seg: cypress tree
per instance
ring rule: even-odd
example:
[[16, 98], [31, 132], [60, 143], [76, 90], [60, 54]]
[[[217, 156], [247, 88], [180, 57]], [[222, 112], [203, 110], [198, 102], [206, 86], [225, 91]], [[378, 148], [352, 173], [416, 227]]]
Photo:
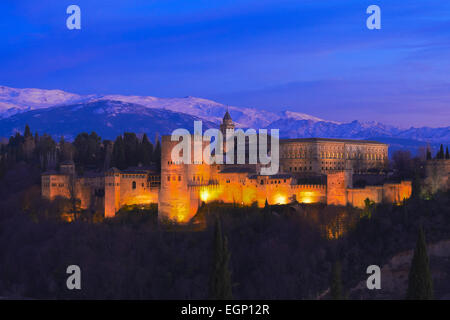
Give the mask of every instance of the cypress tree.
[[114, 166], [121, 170], [126, 169], [127, 166], [126, 161], [125, 150], [124, 143], [122, 137], [123, 136], [118, 136], [115, 141], [113, 147], [112, 158], [113, 166]]
[[126, 163], [125, 167], [137, 166], [139, 157], [138, 153], [139, 141], [135, 133], [125, 132], [123, 136], [123, 142], [125, 153]]
[[269, 211], [270, 209], [270, 208], [267, 198], [266, 198], [265, 202], [264, 211]]
[[5, 155], [0, 155], [0, 179], [6, 174], [7, 170], [7, 165], [5, 157]]
[[160, 139], [156, 140], [156, 144], [154, 149], [153, 152], [153, 157], [152, 161], [156, 164], [157, 170], [160, 170], [161, 168], [161, 145], [159, 140]]
[[213, 267], [210, 279], [209, 288], [209, 295], [211, 299], [218, 300], [229, 300], [233, 299], [232, 293], [231, 274], [230, 269], [229, 271], [230, 254], [228, 250], [228, 243], [227, 238], [222, 235], [222, 230], [220, 222], [218, 218], [216, 218], [214, 237], [214, 250]]
[[271, 212], [270, 206], [266, 197], [265, 204], [265, 205], [262, 212], [263, 216], [263, 226], [266, 227], [267, 227], [267, 221], [269, 216]]
[[426, 158], [427, 160], [431, 160], [432, 159], [432, 155], [429, 146], [427, 149]]
[[450, 156], [448, 146], [446, 148], [445, 159], [450, 159]]
[[142, 140], [140, 143], [139, 148], [139, 159], [141, 163], [145, 166], [149, 166], [151, 164], [152, 160], [153, 150], [153, 146], [149, 140], [146, 134], [144, 133]]
[[436, 156], [437, 159], [444, 159], [444, 151], [443, 146], [441, 143], [440, 148]]
[[343, 298], [342, 286], [341, 275], [341, 266], [339, 261], [336, 261], [334, 265], [333, 264], [331, 280], [330, 289], [331, 298], [334, 300], [342, 300]]
[[426, 242], [424, 232], [421, 226], [419, 232], [417, 242], [413, 257], [409, 274], [408, 286], [407, 293], [407, 299], [418, 300], [429, 300], [433, 299], [433, 287], [431, 273], [429, 267], [429, 261], [427, 253]]
[[421, 193], [422, 187], [422, 183], [421, 179], [420, 174], [417, 169], [416, 171], [415, 169], [414, 177], [412, 181], [412, 193], [411, 197], [414, 198], [419, 198]]
[[24, 137], [27, 138], [32, 137], [32, 134], [30, 128], [28, 124], [26, 124], [24, 133]]

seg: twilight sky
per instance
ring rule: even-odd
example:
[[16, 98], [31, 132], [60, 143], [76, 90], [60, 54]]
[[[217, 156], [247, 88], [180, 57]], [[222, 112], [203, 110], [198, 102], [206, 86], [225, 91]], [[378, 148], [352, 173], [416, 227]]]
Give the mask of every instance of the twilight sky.
[[[127, 94], [166, 97], [199, 96], [227, 104], [277, 110], [293, 110], [336, 121], [371, 120], [403, 126], [450, 126], [450, 1], [446, 0], [240, 0], [38, 0], [1, 0], [0, 5], [0, 85], [23, 88], [59, 89], [80, 94]], [[382, 15], [382, 30], [366, 29], [366, 8], [372, 4], [380, 5]], [[81, 6], [82, 30], [66, 29], [66, 9], [71, 3]]]

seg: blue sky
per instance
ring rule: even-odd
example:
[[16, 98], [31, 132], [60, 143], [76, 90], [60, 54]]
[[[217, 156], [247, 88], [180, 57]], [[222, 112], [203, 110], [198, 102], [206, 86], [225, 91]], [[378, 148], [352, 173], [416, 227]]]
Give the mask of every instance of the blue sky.
[[[130, 94], [166, 97], [199, 96], [227, 104], [277, 110], [294, 110], [337, 121], [372, 120], [403, 126], [450, 126], [450, 0], [388, 0], [384, 1], [346, 0], [257, 0], [182, 0], [70, 0], [1, 0], [0, 9], [0, 85], [49, 89], [55, 88], [82, 94]], [[382, 15], [382, 30], [366, 29], [366, 8], [372, 4], [380, 5]], [[80, 5], [82, 17], [82, 30], [66, 29], [66, 8], [71, 4]]]

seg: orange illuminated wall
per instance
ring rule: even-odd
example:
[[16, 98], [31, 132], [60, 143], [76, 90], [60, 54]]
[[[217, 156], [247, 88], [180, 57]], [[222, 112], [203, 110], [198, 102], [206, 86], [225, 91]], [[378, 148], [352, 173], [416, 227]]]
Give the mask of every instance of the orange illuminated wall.
[[383, 186], [366, 186], [365, 188], [355, 189], [347, 189], [348, 199], [348, 203], [352, 206], [360, 208], [365, 208], [365, 199], [369, 199], [377, 203], [381, 203], [383, 199]]
[[[191, 164], [178, 163], [174, 162], [171, 155], [173, 147], [180, 143], [177, 141], [171, 141], [171, 136], [163, 136], [161, 145], [162, 149], [161, 154], [161, 185], [158, 200], [158, 219], [175, 221], [179, 223], [186, 223], [195, 215], [199, 206], [200, 196], [197, 188], [193, 193], [191, 186], [200, 186], [209, 184], [211, 166], [203, 162], [195, 163], [194, 158], [194, 138], [192, 135], [191, 144]], [[203, 150], [210, 144], [207, 142], [202, 142]]]
[[42, 186], [41, 184], [42, 196], [50, 200], [54, 200], [57, 196], [58, 197], [70, 198], [70, 192], [68, 187], [69, 183], [69, 177], [65, 175], [57, 174], [45, 174], [47, 175], [42, 175], [41, 180]]
[[382, 186], [367, 186], [361, 189], [347, 189], [348, 204], [360, 208], [364, 208], [366, 199], [372, 200], [376, 203], [395, 203], [399, 204], [405, 199], [410, 198], [412, 191], [412, 186], [410, 181], [403, 181], [400, 183], [393, 183], [385, 184]]
[[264, 207], [266, 200], [271, 204], [287, 204], [296, 201], [303, 203], [314, 203], [326, 201], [326, 187], [319, 185], [292, 185], [292, 178], [279, 178], [268, 176], [257, 176], [249, 179], [246, 173], [218, 173], [218, 184], [200, 187], [191, 187], [190, 192], [194, 194], [198, 194], [199, 203], [204, 202], [206, 203], [216, 201], [221, 201], [225, 203], [233, 203], [241, 205], [251, 205], [256, 202], [259, 207]]
[[339, 171], [337, 172], [332, 172], [328, 173], [327, 178], [327, 205], [338, 205], [343, 206], [347, 205], [347, 190], [346, 171]]
[[402, 181], [401, 183], [397, 184], [384, 184], [383, 187], [383, 201], [389, 203], [400, 203], [405, 199], [406, 199], [410, 198], [412, 191], [412, 185], [410, 181]]

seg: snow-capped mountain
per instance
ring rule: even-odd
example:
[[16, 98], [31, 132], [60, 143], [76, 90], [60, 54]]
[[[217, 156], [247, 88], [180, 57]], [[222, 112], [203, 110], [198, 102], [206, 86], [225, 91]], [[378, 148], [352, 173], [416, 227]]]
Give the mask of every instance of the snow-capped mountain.
[[310, 120], [315, 121], [324, 121], [324, 120], [310, 115], [288, 111], [278, 113], [252, 108], [229, 106], [210, 100], [188, 96], [183, 98], [161, 98], [149, 96], [97, 95], [80, 95], [69, 93], [59, 90], [27, 89], [20, 89], [5, 87], [0, 87], [0, 119], [5, 118], [18, 113], [58, 105], [63, 105], [101, 100], [108, 100], [119, 101], [141, 105], [153, 109], [162, 109], [189, 114], [214, 123], [220, 123], [227, 108], [238, 128], [239, 127], [264, 128], [274, 121], [281, 119]]
[[159, 98], [143, 96], [108, 95], [103, 97], [105, 99], [130, 102], [146, 106], [150, 108], [160, 108], [178, 112], [190, 114], [215, 123], [220, 123], [227, 109], [228, 109], [237, 127], [254, 128], [264, 128], [274, 121], [281, 119], [310, 120], [315, 121], [324, 121], [324, 120], [313, 116], [301, 113], [286, 111], [278, 113], [259, 109], [231, 106], [227, 106], [223, 104], [210, 100], [188, 96], [183, 98]]
[[[81, 132], [90, 132], [94, 131], [103, 138], [113, 140], [124, 132], [145, 133], [152, 139], [158, 134], [167, 134], [178, 128], [185, 128], [193, 131], [194, 121], [202, 119], [190, 115], [159, 109], [153, 109], [140, 105], [118, 101], [108, 100], [97, 100], [87, 102], [28, 111], [0, 120], [0, 136], [7, 137], [17, 131], [23, 132], [24, 127], [27, 123], [33, 131], [50, 134], [57, 139], [63, 135], [67, 140], [72, 140]], [[208, 129], [217, 125], [208, 121], [203, 121], [203, 128]]]
[[0, 86], [0, 118], [4, 118], [21, 112], [63, 104], [73, 103], [85, 100], [91, 98], [90, 96], [82, 96], [75, 94], [65, 92], [61, 90], [48, 90], [27, 88], [25, 89], [17, 89], [4, 86]]
[[376, 122], [363, 122], [355, 121], [348, 123], [340, 123], [325, 121], [299, 120], [291, 119], [281, 119], [276, 121], [275, 121], [268, 126], [270, 128], [280, 128], [280, 136], [287, 138], [304, 137], [315, 137], [338, 138], [366, 139], [370, 137], [387, 137], [396, 136], [402, 131], [395, 127], [386, 125]]
[[153, 135], [157, 132], [161, 134], [170, 134], [172, 130], [182, 127], [191, 130], [194, 120], [203, 120], [204, 128], [217, 127], [227, 109], [238, 128], [269, 128], [280, 129], [280, 136], [286, 138], [320, 137], [329, 138], [369, 139], [387, 143], [396, 148], [406, 148], [416, 152], [419, 146], [426, 146], [428, 142], [434, 147], [439, 143], [450, 144], [450, 127], [434, 128], [427, 127], [403, 129], [373, 121], [367, 122], [354, 121], [349, 123], [341, 123], [322, 119], [309, 115], [292, 111], [274, 112], [253, 108], [229, 106], [210, 100], [195, 97], [173, 98], [160, 98], [148, 96], [100, 95], [79, 95], [65, 92], [60, 90], [18, 89], [0, 86], [0, 137], [8, 137], [16, 131], [23, 131], [25, 124], [29, 124], [33, 131], [45, 132], [57, 137], [63, 135], [69, 140], [82, 131], [95, 131], [104, 138], [112, 139], [126, 131]]

